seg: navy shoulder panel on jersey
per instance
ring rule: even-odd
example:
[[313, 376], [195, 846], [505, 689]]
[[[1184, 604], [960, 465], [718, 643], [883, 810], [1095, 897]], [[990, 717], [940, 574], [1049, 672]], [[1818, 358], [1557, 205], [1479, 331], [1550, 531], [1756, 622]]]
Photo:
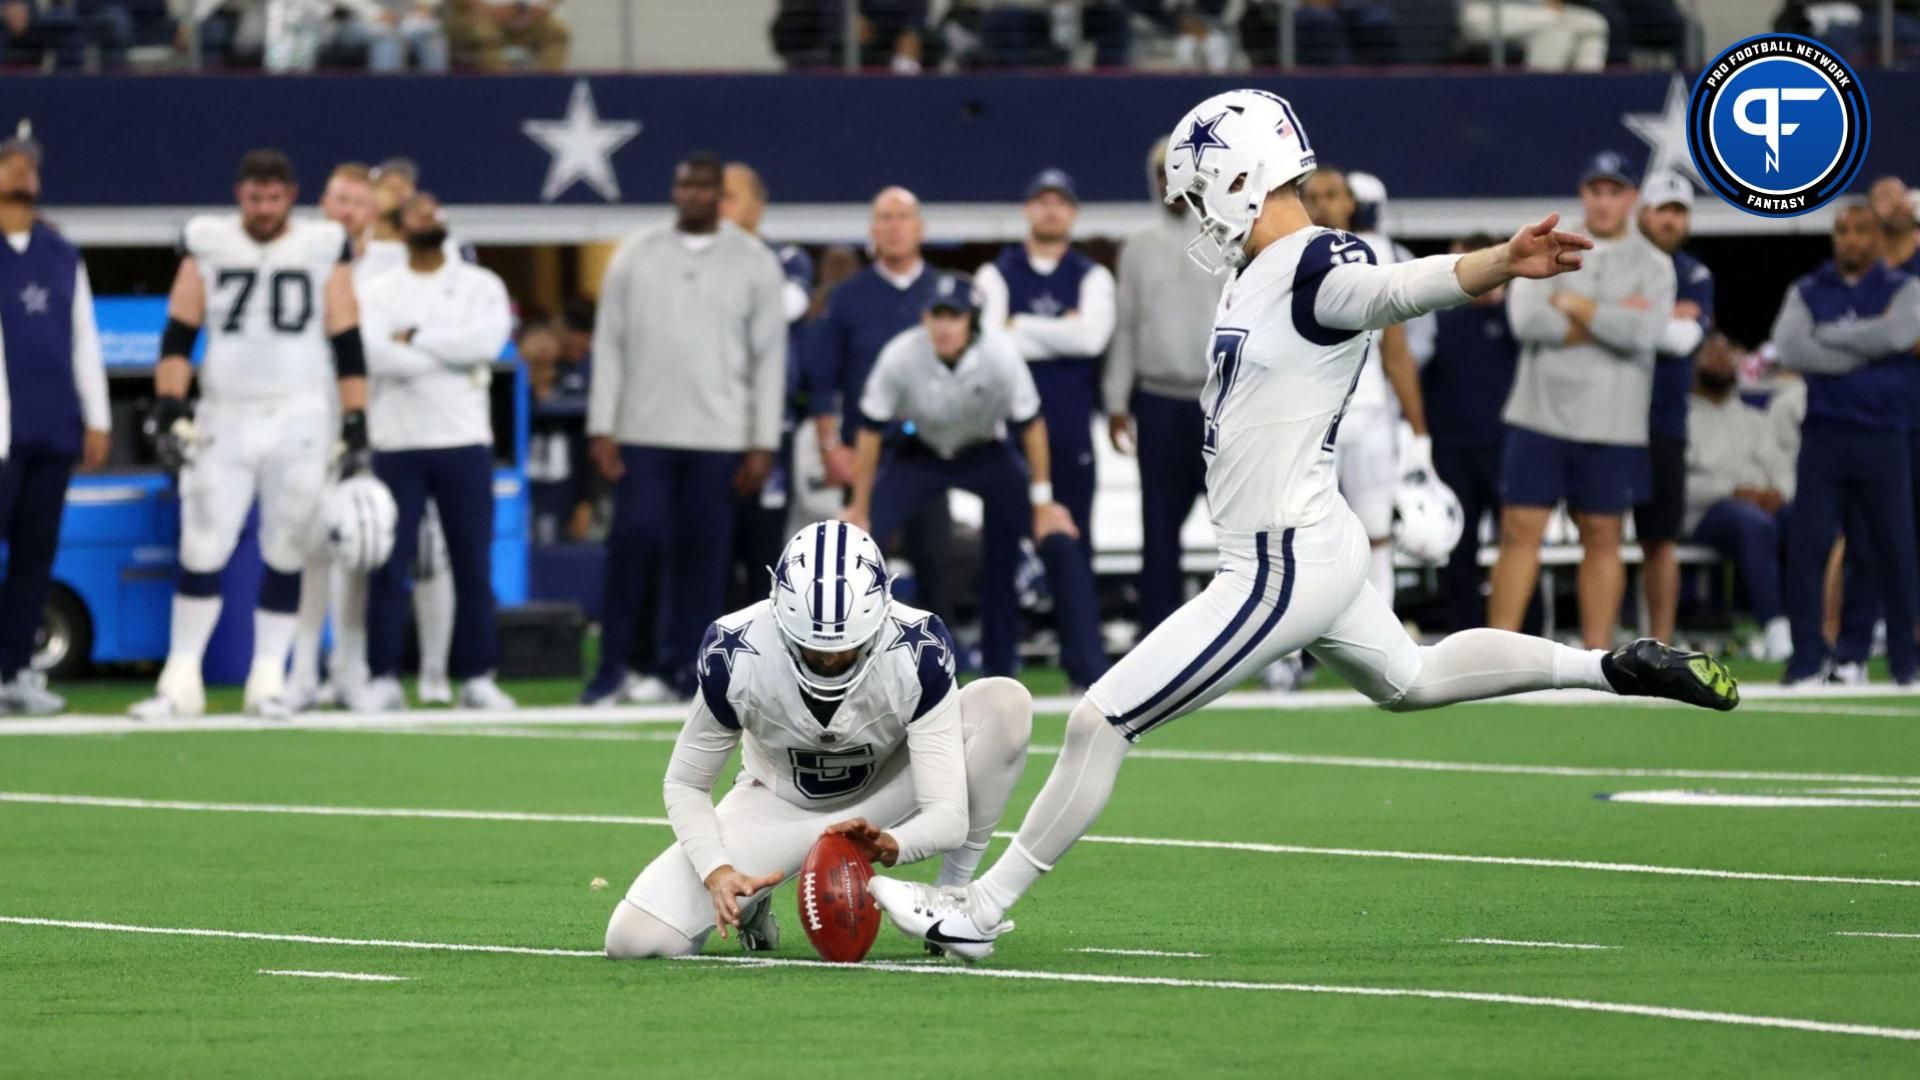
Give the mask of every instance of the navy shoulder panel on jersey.
[[897, 637], [888, 647], [888, 651], [903, 650], [908, 652], [916, 669], [920, 690], [918, 702], [908, 722], [919, 719], [941, 703], [954, 688], [955, 646], [952, 637], [939, 616], [929, 613], [920, 619], [912, 621], [893, 617]]
[[1327, 272], [1337, 266], [1349, 264], [1377, 265], [1377, 257], [1367, 244], [1351, 233], [1330, 230], [1310, 240], [1302, 251], [1296, 268], [1292, 292], [1292, 317], [1297, 332], [1310, 343], [1325, 346], [1337, 345], [1354, 337], [1362, 331], [1326, 327], [1318, 321], [1315, 311], [1319, 290]]
[[727, 698], [736, 664], [742, 654], [760, 655], [746, 639], [752, 622], [744, 623], [736, 629], [728, 629], [716, 621], [708, 627], [701, 641], [696, 668], [699, 692], [710, 711], [723, 726], [738, 731], [741, 725], [736, 711]]

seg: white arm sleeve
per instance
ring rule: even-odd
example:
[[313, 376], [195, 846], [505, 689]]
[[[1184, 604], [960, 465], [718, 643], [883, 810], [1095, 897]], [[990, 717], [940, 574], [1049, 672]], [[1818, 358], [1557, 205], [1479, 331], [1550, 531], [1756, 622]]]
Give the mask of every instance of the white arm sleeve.
[[445, 366], [438, 358], [410, 344], [393, 340], [393, 321], [383, 303], [374, 298], [378, 293], [361, 296], [359, 319], [369, 374], [377, 378], [404, 379], [444, 370]]
[[1116, 318], [1116, 284], [1112, 273], [1103, 266], [1096, 266], [1082, 279], [1076, 314], [1058, 316], [1018, 315], [1013, 317], [1011, 329], [1025, 356], [1096, 356], [1106, 349], [1114, 333]]
[[626, 362], [625, 341], [626, 306], [632, 299], [626, 282], [635, 247], [630, 241], [617, 251], [610, 262], [601, 286], [592, 347], [593, 364], [588, 393], [587, 435], [592, 436], [613, 436], [616, 432], [624, 371], [622, 365]]
[[1010, 292], [1004, 278], [993, 263], [986, 263], [978, 269], [974, 277], [974, 283], [981, 296], [981, 325], [985, 328], [1002, 329], [1006, 326], [1010, 304]]
[[1471, 297], [1461, 288], [1454, 269], [1460, 255], [1439, 255], [1383, 267], [1361, 263], [1346, 263], [1329, 268], [1324, 275], [1314, 305], [1315, 319], [1327, 327], [1350, 330], [1372, 330], [1398, 324], [1428, 312], [1464, 304]]
[[680, 846], [702, 883], [716, 869], [732, 862], [722, 843], [719, 819], [712, 798], [713, 788], [742, 737], [738, 731], [725, 727], [714, 716], [702, 698], [695, 697], [692, 712], [676, 741], [663, 783], [663, 796], [667, 815]]
[[90, 431], [111, 431], [111, 418], [106, 371], [95, 316], [89, 277], [84, 262], [79, 262], [76, 270], [75, 293], [72, 314], [72, 364], [84, 425]]
[[899, 397], [891, 374], [897, 363], [894, 359], [905, 346], [905, 336], [897, 338], [881, 351], [869, 373], [858, 403], [858, 409], [862, 417], [877, 422], [887, 422], [896, 419], [899, 406]]
[[899, 847], [897, 866], [915, 862], [958, 847], [966, 840], [969, 818], [965, 759], [959, 708], [960, 691], [955, 686], [930, 713], [908, 725], [906, 745], [918, 812], [890, 832]]

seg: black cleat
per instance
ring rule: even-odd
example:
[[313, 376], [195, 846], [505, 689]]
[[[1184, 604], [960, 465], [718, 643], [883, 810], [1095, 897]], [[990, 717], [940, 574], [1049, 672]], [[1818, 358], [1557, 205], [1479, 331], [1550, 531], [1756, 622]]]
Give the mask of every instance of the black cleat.
[[1702, 653], [1682, 651], [1650, 638], [1643, 638], [1615, 650], [1602, 658], [1603, 673], [1614, 690], [1621, 695], [1660, 697], [1706, 708], [1729, 712], [1739, 704], [1738, 682], [1721, 662]]

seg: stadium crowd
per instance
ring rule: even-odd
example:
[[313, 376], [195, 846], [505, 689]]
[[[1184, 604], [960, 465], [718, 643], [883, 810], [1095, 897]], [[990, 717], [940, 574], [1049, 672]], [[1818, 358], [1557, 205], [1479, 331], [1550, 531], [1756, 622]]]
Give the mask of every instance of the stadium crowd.
[[[696, 154], [679, 163], [671, 186], [675, 217], [618, 245], [594, 300], [575, 298], [553, 319], [524, 312], [515, 335], [534, 399], [529, 475], [535, 543], [605, 544], [601, 664], [581, 696], [588, 704], [685, 698], [712, 613], [759, 596], [785, 538], [804, 523], [838, 517], [872, 527], [918, 603], [973, 631], [962, 663], [989, 674], [1014, 672], [1043, 595], [1061, 662], [1075, 686], [1097, 679], [1109, 656], [1093, 568], [1096, 434], [1140, 460], [1142, 563], [1127, 604], [1142, 635], [1188, 595], [1180, 530], [1201, 494], [1202, 392], [1212, 357], [1185, 344], [1205, 335], [1218, 282], [1181, 256], [1192, 226], [1179, 205], [1123, 245], [1115, 274], [1074, 242], [1079, 203], [1071, 175], [1041, 170], [1023, 195], [1028, 234], [979, 267], [930, 266], [919, 200], [894, 186], [874, 197], [866, 248], [805, 249], [758, 236], [769, 193], [751, 166]], [[1748, 350], [1716, 330], [1712, 271], [1685, 251], [1695, 189], [1678, 175], [1641, 176], [1621, 154], [1600, 152], [1577, 180], [1583, 228], [1600, 242], [1585, 271], [1545, 288], [1521, 284], [1382, 338], [1377, 390], [1357, 390], [1337, 445], [1340, 484], [1376, 544], [1376, 584], [1392, 598], [1396, 495], [1416, 474], [1436, 473], [1457, 499], [1458, 542], [1415, 561], [1443, 562], [1447, 628], [1521, 626], [1534, 599], [1542, 549], [1578, 540], [1580, 635], [1598, 649], [1616, 637], [1630, 561], [1639, 561], [1649, 628], [1671, 637], [1680, 600], [1682, 549], [1724, 557], [1754, 627], [1748, 651], [1788, 663], [1787, 680], [1858, 680], [1880, 624], [1897, 681], [1915, 675], [1916, 550], [1912, 469], [1920, 466], [1920, 243], [1914, 194], [1890, 176], [1834, 212], [1833, 258], [1799, 280], [1780, 303], [1771, 341]], [[299, 706], [319, 701], [324, 669], [344, 703], [397, 708], [405, 593], [414, 585], [426, 698], [446, 700], [446, 678], [487, 679], [493, 647], [485, 552], [492, 525], [490, 496], [457, 494], [452, 451], [491, 442], [484, 392], [451, 436], [427, 430], [398, 396], [418, 374], [452, 366], [435, 409], [486, 383], [464, 372], [506, 339], [507, 294], [457, 241], [458, 209], [443, 213], [404, 159], [332, 171], [319, 208], [352, 237], [372, 374], [372, 471], [403, 495], [396, 551], [352, 600], [309, 567], [290, 685]], [[19, 138], [0, 147], [0, 311], [12, 434], [0, 480], [0, 529], [11, 553], [0, 595], [0, 706], [37, 711], [57, 702], [28, 666], [69, 474], [102, 460], [99, 356], [79, 253], [38, 219], [38, 148]], [[1377, 178], [1324, 166], [1304, 191], [1314, 221], [1357, 233], [1381, 262], [1406, 255], [1383, 231], [1386, 191]], [[322, 669], [319, 627], [330, 603], [371, 609], [367, 639], [336, 634], [334, 662]], [[48, 259], [73, 269], [55, 299], [74, 317], [49, 330], [46, 296], [6, 283], [41, 273]], [[979, 496], [978, 560], [961, 554], [946, 492]], [[1163, 143], [1148, 156], [1150, 193], [1159, 195]], [[434, 301], [414, 279], [472, 299]], [[972, 596], [977, 622], [954, 617]]]
[[[774, 54], [790, 69], [845, 67], [850, 41], [858, 67], [900, 73], [1031, 68], [1155, 66], [1215, 71], [1297, 64], [1303, 67], [1486, 64], [1495, 58], [1536, 71], [1590, 70], [1628, 65], [1682, 67], [1697, 53], [1698, 24], [1677, 0], [1102, 0], [857, 0], [849, 35], [847, 0], [769, 0], [768, 40]], [[186, 60], [206, 68], [298, 73], [319, 69], [400, 72], [562, 70], [568, 67], [572, 34], [556, 0], [5, 0], [0, 3], [0, 68], [66, 70], [168, 67]], [[1784, 1], [1773, 18], [1774, 29], [1816, 34], [1857, 63], [1876, 59], [1882, 27], [1874, 0]], [[1904, 60], [1920, 53], [1920, 8], [1900, 0], [1891, 18], [1897, 54]], [[640, 35], [670, 13], [638, 3], [630, 14]]]

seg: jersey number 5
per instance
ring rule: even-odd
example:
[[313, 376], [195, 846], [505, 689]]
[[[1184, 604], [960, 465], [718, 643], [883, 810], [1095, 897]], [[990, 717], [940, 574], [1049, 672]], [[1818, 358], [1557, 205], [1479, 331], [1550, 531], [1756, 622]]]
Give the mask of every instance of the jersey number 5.
[[871, 745], [860, 745], [840, 750], [830, 751], [794, 748], [789, 751], [796, 788], [810, 799], [831, 799], [857, 792], [867, 784], [874, 770], [874, 757]]
[[[313, 292], [310, 276], [303, 270], [278, 270], [269, 277], [269, 319], [274, 329], [287, 334], [297, 334], [304, 331], [313, 314]], [[223, 333], [240, 333], [258, 278], [258, 272], [252, 269], [220, 270], [216, 279], [216, 288], [224, 288], [235, 282], [238, 286], [222, 328]]]

